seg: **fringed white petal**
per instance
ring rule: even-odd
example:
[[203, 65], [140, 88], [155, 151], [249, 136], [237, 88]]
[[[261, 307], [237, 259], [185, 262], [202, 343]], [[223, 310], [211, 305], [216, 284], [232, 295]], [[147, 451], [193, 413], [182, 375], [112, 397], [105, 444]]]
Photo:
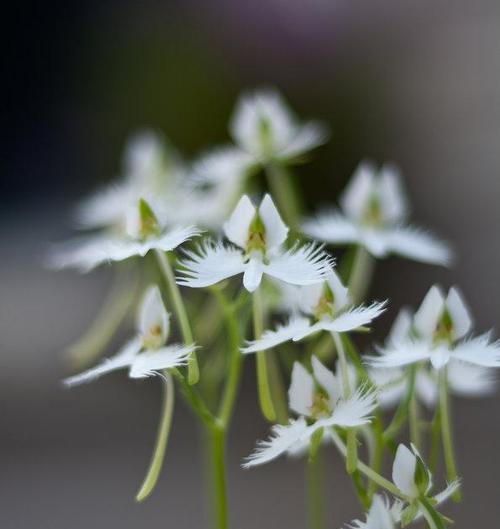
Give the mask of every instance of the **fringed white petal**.
[[386, 310], [387, 301], [382, 302], [374, 302], [368, 306], [359, 306], [342, 313], [331, 321], [328, 325], [328, 329], [335, 332], [347, 332], [369, 324]]
[[336, 404], [334, 408], [333, 413], [330, 417], [317, 421], [314, 426], [316, 428], [324, 426], [357, 427], [369, 423], [372, 417], [371, 414], [376, 406], [376, 393], [362, 386], [351, 396], [346, 399], [340, 399]]
[[289, 408], [293, 411], [300, 415], [309, 416], [313, 405], [315, 385], [312, 375], [306, 370], [302, 364], [298, 362], [294, 362], [289, 390], [288, 389]]
[[276, 346], [292, 339], [296, 335], [304, 330], [309, 328], [310, 324], [309, 319], [298, 316], [292, 318], [285, 324], [277, 326], [276, 330], [269, 330], [265, 331], [260, 339], [253, 341], [249, 341], [246, 346], [241, 349], [241, 352], [246, 354], [271, 349]]
[[489, 395], [496, 390], [497, 382], [493, 374], [490, 369], [455, 360], [450, 363], [447, 370], [448, 382], [451, 391], [456, 394], [469, 397]]
[[464, 341], [457, 345], [451, 352], [452, 358], [458, 359], [471, 364], [486, 367], [500, 367], [500, 341], [490, 342], [491, 337], [490, 333], [486, 333], [479, 336]]
[[151, 249], [158, 249], [164, 251], [172, 251], [185, 242], [201, 234], [201, 231], [195, 226], [191, 226], [183, 227], [179, 226], [170, 229], [159, 237], [158, 239], [152, 239], [151, 244]]
[[276, 256], [271, 257], [269, 262], [265, 267], [265, 272], [270, 275], [276, 278], [289, 283], [299, 285], [308, 285], [320, 282], [325, 279], [332, 268], [333, 264], [333, 259], [324, 251], [322, 247], [314, 244], [306, 244], [302, 246], [296, 245], [289, 250]]
[[285, 426], [281, 425], [277, 425], [273, 426], [270, 438], [267, 440], [260, 441], [252, 454], [246, 458], [246, 462], [242, 466], [247, 468], [268, 462], [278, 457], [284, 453], [295, 444], [303, 439], [307, 434], [308, 428], [305, 419], [302, 417]]
[[448, 245], [431, 234], [420, 229], [408, 226], [403, 226], [386, 233], [386, 244], [390, 251], [408, 258], [425, 263], [442, 265], [446, 266], [450, 265], [453, 259], [453, 254]]
[[411, 364], [423, 360], [429, 359], [432, 353], [430, 348], [426, 343], [418, 341], [409, 341], [409, 340], [392, 344], [386, 348], [377, 348], [381, 356], [369, 356], [365, 357], [366, 364], [376, 368], [389, 368], [398, 367]]
[[460, 480], [456, 480], [451, 483], [447, 485], [446, 489], [435, 495], [434, 498], [437, 501], [436, 506], [441, 504], [448, 500], [460, 487]]
[[330, 210], [319, 214], [315, 217], [306, 220], [302, 226], [302, 231], [309, 237], [331, 244], [348, 244], [360, 241], [360, 234], [355, 224], [335, 210]]
[[63, 380], [63, 384], [68, 387], [70, 387], [95, 380], [101, 376], [116, 370], [129, 367], [140, 350], [142, 345], [141, 339], [136, 337], [128, 342], [116, 355], [105, 360], [95, 367], [76, 375]]
[[186, 365], [192, 352], [196, 349], [195, 345], [184, 346], [176, 345], [171, 345], [155, 350], [147, 351], [138, 355], [133, 359], [129, 373], [129, 378], [143, 378], [155, 375], [160, 371]]
[[211, 241], [205, 241], [198, 246], [197, 252], [189, 251], [185, 251], [187, 258], [179, 262], [183, 269], [179, 270], [180, 275], [178, 279], [179, 284], [195, 288], [206, 287], [243, 272], [245, 268], [242, 254], [238, 249], [219, 243], [215, 243]]

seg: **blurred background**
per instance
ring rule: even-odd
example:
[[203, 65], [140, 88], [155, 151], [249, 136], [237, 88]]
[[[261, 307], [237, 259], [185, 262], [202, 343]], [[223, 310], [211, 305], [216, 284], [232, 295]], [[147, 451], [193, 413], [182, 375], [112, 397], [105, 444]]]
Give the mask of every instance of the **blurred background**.
[[[460, 259], [451, 271], [390, 259], [379, 270], [372, 293], [376, 298], [390, 297], [392, 309], [376, 328], [375, 337], [381, 339], [400, 304], [417, 304], [432, 282], [460, 283], [476, 316], [477, 329], [500, 328], [500, 173], [500, 2], [492, 0], [442, 2], [382, 0], [359, 2], [333, 0], [173, 1], [89, 0], [85, 2], [14, 3], [4, 17], [3, 154], [1, 161], [0, 259], [0, 527], [7, 529], [196, 528], [207, 527], [199, 446], [200, 437], [192, 417], [182, 405], [177, 406], [172, 438], [158, 490], [140, 506], [132, 501], [150, 457], [160, 405], [160, 382], [132, 383], [119, 373], [93, 385], [64, 392], [58, 381], [68, 372], [63, 349], [87, 327], [101, 302], [110, 279], [107, 269], [85, 276], [44, 271], [41, 261], [48, 243], [71, 234], [71, 205], [83, 195], [118, 174], [122, 147], [129, 132], [145, 126], [161, 129], [187, 156], [227, 139], [227, 121], [240, 90], [266, 85], [278, 86], [299, 116], [325, 119], [333, 129], [330, 143], [317, 151], [312, 163], [300, 169], [309, 206], [334, 199], [361, 158], [396, 161], [403, 170], [414, 208], [414, 219], [453, 242]], [[229, 450], [229, 479], [233, 528], [304, 528], [303, 463], [283, 460], [251, 471], [240, 470], [239, 462], [268, 430], [257, 412], [251, 368], [243, 385]], [[466, 502], [447, 507], [458, 529], [494, 525], [498, 517], [500, 429], [497, 398], [456, 402], [456, 436]], [[334, 454], [327, 460], [329, 476], [329, 526], [333, 529], [361, 513]]]

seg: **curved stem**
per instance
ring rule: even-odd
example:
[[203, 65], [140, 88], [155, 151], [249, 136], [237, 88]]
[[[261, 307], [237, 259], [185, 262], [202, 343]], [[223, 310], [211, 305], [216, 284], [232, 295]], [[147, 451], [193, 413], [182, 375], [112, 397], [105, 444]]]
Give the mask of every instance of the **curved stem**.
[[369, 252], [362, 246], [358, 246], [349, 278], [348, 287], [353, 303], [359, 303], [365, 299], [374, 271], [375, 261]]
[[[276, 414], [272, 399], [268, 375], [266, 351], [260, 351], [256, 353], [257, 378], [259, 401], [262, 413], [268, 421], [273, 422], [276, 420]], [[263, 331], [263, 315], [262, 302], [259, 287], [253, 294], [253, 309], [254, 337], [257, 341], [261, 336]]]
[[[167, 257], [163, 251], [159, 250], [155, 250], [159, 266], [166, 280], [170, 293], [171, 299], [182, 334], [185, 345], [190, 345], [194, 343], [193, 335], [185, 307], [172, 269]], [[188, 381], [190, 385], [196, 384], [199, 379], [199, 370], [196, 353], [192, 351], [188, 363]]]
[[163, 375], [165, 380], [164, 387], [164, 395], [162, 417], [159, 426], [155, 447], [148, 472], [139, 491], [136, 496], [136, 501], [142, 501], [148, 497], [154, 488], [156, 484], [160, 474], [170, 431], [173, 413], [175, 397], [174, 384], [171, 376], [168, 372], [164, 372]]
[[[444, 455], [449, 483], [455, 481], [458, 477], [458, 473], [456, 464], [456, 460], [451, 428], [449, 404], [448, 386], [447, 379], [447, 370], [445, 366], [439, 373], [439, 403], [440, 409], [441, 431]], [[453, 495], [454, 501], [460, 501], [461, 497], [461, 493], [458, 489]]]
[[[395, 496], [404, 499], [406, 498], [393, 483], [382, 476], [358, 459], [357, 462], [357, 469], [369, 479]], [[345, 457], [347, 456], [347, 448], [333, 428], [332, 429], [332, 440], [341, 454]]]
[[293, 230], [298, 231], [300, 223], [300, 212], [301, 208], [299, 202], [297, 194], [294, 188], [293, 182], [287, 168], [281, 164], [275, 162], [267, 165], [265, 171], [269, 187], [278, 204], [278, 206], [286, 222]]

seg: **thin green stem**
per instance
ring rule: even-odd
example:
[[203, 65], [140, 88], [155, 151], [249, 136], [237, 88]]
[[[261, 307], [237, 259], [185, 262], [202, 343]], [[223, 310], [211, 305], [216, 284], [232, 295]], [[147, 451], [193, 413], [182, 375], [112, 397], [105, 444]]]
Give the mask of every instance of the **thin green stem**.
[[[159, 266], [166, 280], [174, 309], [181, 331], [185, 344], [190, 345], [194, 343], [193, 335], [183, 300], [176, 282], [174, 273], [166, 255], [162, 250], [155, 250]], [[197, 383], [199, 379], [199, 370], [196, 353], [192, 351], [188, 363], [188, 383], [192, 385]]]
[[[260, 406], [263, 414], [268, 421], [273, 422], [276, 420], [276, 412], [273, 404], [268, 375], [268, 369], [267, 364], [266, 351], [261, 351], [256, 353], [257, 376], [258, 393]], [[263, 331], [263, 309], [259, 287], [253, 294], [253, 309], [254, 337], [256, 340], [260, 338]]]
[[175, 397], [174, 384], [171, 375], [167, 372], [162, 373], [165, 381], [164, 386], [164, 394], [162, 415], [158, 430], [157, 438], [152, 458], [147, 474], [139, 491], [136, 496], [136, 501], [140, 502], [147, 498], [153, 490], [158, 480], [161, 471], [171, 426], [172, 421]]
[[[412, 443], [416, 446], [418, 450], [422, 450], [422, 443], [420, 426], [419, 413], [419, 406], [416, 393], [414, 390], [413, 394], [410, 400], [409, 405], [409, 421], [410, 439]], [[412, 384], [415, 384], [417, 373], [418, 367], [416, 366], [412, 371], [412, 375], [413, 379]]]
[[[349, 372], [346, 355], [343, 343], [339, 333], [331, 332], [338, 355], [341, 373], [343, 389], [343, 394], [345, 399], [349, 398], [351, 394], [351, 386], [349, 378]], [[347, 448], [346, 469], [349, 474], [353, 474], [357, 467], [358, 452], [357, 445], [356, 430], [350, 427], [347, 431]]]
[[[439, 400], [441, 427], [441, 434], [443, 445], [444, 456], [447, 472], [448, 479], [451, 483], [458, 478], [458, 474], [454, 447], [451, 429], [449, 396], [448, 392], [447, 371], [446, 366], [440, 370], [438, 383], [439, 387]], [[454, 501], [461, 501], [461, 493], [458, 489], [453, 495]]]
[[349, 278], [348, 286], [352, 301], [355, 303], [359, 303], [365, 299], [374, 271], [375, 261], [369, 252], [362, 246], [358, 246]]
[[228, 512], [227, 489], [225, 459], [226, 429], [221, 427], [215, 426], [207, 432], [210, 438], [210, 442], [211, 448], [210, 452], [211, 456], [211, 472], [213, 480], [213, 498], [214, 502], [213, 509], [213, 525], [214, 529], [228, 529]]
[[436, 510], [435, 508], [429, 500], [429, 499], [424, 496], [422, 496], [419, 500], [422, 510], [423, 515], [430, 529], [446, 529], [446, 527], [442, 517]]
[[[367, 465], [358, 459], [357, 464], [357, 469], [369, 479], [395, 496], [400, 498], [405, 499], [404, 495], [399, 490], [393, 483], [382, 476]], [[347, 455], [347, 448], [333, 428], [332, 429], [332, 439], [338, 450], [345, 458]]]
[[275, 162], [267, 165], [265, 171], [269, 187], [273, 196], [276, 200], [279, 208], [286, 222], [293, 230], [298, 231], [299, 229], [301, 207], [300, 206], [298, 196], [296, 192], [288, 170], [281, 164]]
[[431, 448], [429, 458], [429, 468], [432, 474], [436, 473], [439, 460], [441, 424], [440, 413], [438, 406], [435, 411], [431, 426]]
[[307, 491], [307, 511], [309, 523], [309, 529], [324, 529], [326, 525], [325, 500], [324, 496], [325, 484], [325, 476], [323, 456], [321, 446], [314, 456], [308, 458], [307, 465], [307, 481], [306, 485]]
[[[374, 420], [373, 424], [373, 428], [375, 439], [375, 448], [370, 463], [372, 464], [370, 465], [378, 474], [381, 471], [383, 462], [385, 447], [383, 435], [383, 429], [381, 417], [380, 418], [380, 412], [376, 414], [375, 422]], [[369, 485], [368, 490], [368, 494], [370, 502], [377, 490], [377, 485], [372, 481]]]

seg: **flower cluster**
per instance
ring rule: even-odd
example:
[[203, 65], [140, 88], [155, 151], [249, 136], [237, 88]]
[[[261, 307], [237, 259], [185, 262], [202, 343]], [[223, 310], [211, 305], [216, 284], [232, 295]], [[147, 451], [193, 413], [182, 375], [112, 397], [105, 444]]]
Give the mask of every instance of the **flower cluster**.
[[[459, 498], [459, 478], [453, 442], [450, 396], [485, 396], [496, 389], [491, 369], [500, 367], [500, 344], [491, 333], [472, 335], [472, 314], [456, 286], [446, 292], [433, 285], [417, 310], [401, 309], [384, 344], [372, 346], [369, 354], [362, 355], [355, 341], [356, 335], [368, 333], [390, 306], [389, 300], [371, 301], [367, 297], [374, 261], [392, 254], [428, 264], [449, 265], [453, 252], [441, 239], [408, 223], [409, 207], [398, 170], [391, 163], [378, 167], [363, 161], [339, 199], [340, 207], [305, 217], [289, 172], [313, 149], [327, 142], [326, 126], [316, 122], [300, 123], [277, 92], [269, 89], [242, 95], [228, 127], [233, 144], [211, 149], [189, 164], [158, 134], [146, 132], [133, 137], [125, 152], [122, 178], [83, 201], [77, 209], [78, 224], [89, 233], [66, 243], [55, 244], [48, 258], [50, 266], [89, 271], [102, 264], [112, 264], [116, 272], [135, 270], [144, 293], [139, 303], [137, 325], [132, 339], [114, 356], [64, 380], [65, 386], [76, 386], [116, 370], [127, 369], [130, 379], [154, 377], [165, 382], [164, 405], [151, 465], [136, 499], [143, 500], [153, 491], [161, 469], [173, 415], [174, 387], [178, 389], [209, 435], [217, 505], [215, 527], [228, 528], [225, 465], [226, 438], [235, 407], [245, 357], [255, 358], [258, 402], [264, 417], [271, 423], [271, 432], [241, 464], [248, 469], [284, 456], [308, 455], [307, 464], [314, 470], [324, 450], [335, 449], [343, 459], [365, 513], [365, 521], [355, 520], [345, 527], [353, 529], [397, 529], [422, 518], [431, 529], [443, 529], [449, 521], [440, 508], [449, 497]], [[310, 471], [309, 511], [314, 513], [311, 529], [324, 529], [320, 502], [324, 485], [315, 481], [321, 473]], [[127, 310], [98, 313], [98, 324], [104, 337], [112, 336], [120, 319], [107, 313], [126, 315]], [[182, 344], [167, 345], [171, 320], [162, 299], [168, 297]], [[89, 364], [106, 349], [106, 339], [93, 339], [94, 350], [80, 362]], [[447, 484], [437, 488], [436, 457], [443, 453]], [[352, 251], [344, 253], [339, 267], [325, 246], [349, 246]], [[154, 257], [167, 289], [154, 285], [157, 274], [147, 253]], [[390, 480], [382, 475], [387, 455], [394, 461]], [[432, 438], [428, 465], [427, 460], [426, 422], [430, 422]], [[264, 176], [271, 192], [255, 190]], [[110, 298], [109, 306], [122, 305], [122, 297]]]

